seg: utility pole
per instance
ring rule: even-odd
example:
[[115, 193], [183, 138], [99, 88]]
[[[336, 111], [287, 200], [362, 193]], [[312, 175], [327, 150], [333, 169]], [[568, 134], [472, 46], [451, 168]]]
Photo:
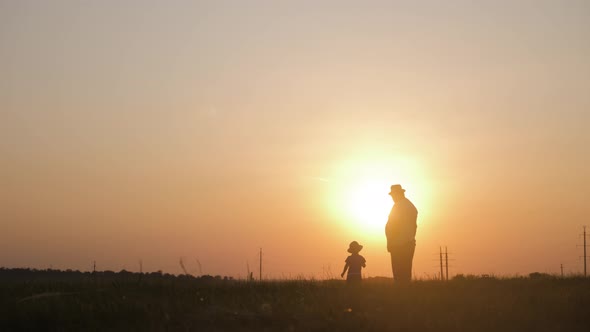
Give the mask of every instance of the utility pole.
[[259, 261], [260, 259], [259, 268], [259, 278], [261, 282], [262, 280], [262, 248], [260, 248]]
[[447, 282], [449, 280], [448, 269], [448, 251], [446, 245], [445, 248], [445, 260], [446, 274], [446, 278]]
[[562, 279], [564, 277], [563, 268], [563, 264], [560, 264], [561, 274]]
[[584, 272], [584, 277], [588, 276], [587, 275], [587, 247], [586, 240], [587, 236], [586, 231], [586, 226], [583, 226], [583, 235], [582, 233], [583, 239], [583, 246], [582, 244], [583, 250], [583, 256], [579, 258], [583, 258]]
[[444, 280], [443, 267], [443, 258], [442, 247], [439, 247], [440, 266], [440, 277], [441, 281]]
[[586, 278], [587, 274], [587, 267], [586, 244], [586, 226], [584, 226], [583, 229], [583, 250], [584, 256], [583, 254], [584, 264], [584, 275]]
[[96, 266], [96, 262], [94, 259], [93, 264], [93, 270], [92, 274], [95, 284], [97, 281]]

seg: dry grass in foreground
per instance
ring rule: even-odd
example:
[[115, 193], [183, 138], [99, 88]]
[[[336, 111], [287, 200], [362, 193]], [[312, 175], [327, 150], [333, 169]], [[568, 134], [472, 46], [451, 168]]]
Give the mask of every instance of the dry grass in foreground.
[[531, 331], [590, 331], [590, 279], [578, 278], [566, 278], [460, 279], [447, 282], [431, 281], [420, 281], [406, 287], [395, 287], [388, 279], [365, 280], [361, 288], [351, 289], [341, 281], [303, 281], [253, 282], [193, 279], [189, 278], [99, 278], [85, 277], [78, 280], [59, 281], [40, 278], [28, 280], [0, 280], [1, 310], [0, 330], [112, 330], [245, 331]]

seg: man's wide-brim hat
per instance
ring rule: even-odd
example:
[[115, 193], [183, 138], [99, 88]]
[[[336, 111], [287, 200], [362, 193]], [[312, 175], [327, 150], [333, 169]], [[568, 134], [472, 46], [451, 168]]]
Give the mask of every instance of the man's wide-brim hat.
[[360, 252], [363, 248], [364, 247], [357, 242], [358, 241], [355, 241], [351, 242], [347, 251], [350, 253], [356, 253]]
[[389, 195], [392, 195], [394, 193], [405, 193], [405, 189], [403, 189], [401, 185], [397, 184], [391, 186]]

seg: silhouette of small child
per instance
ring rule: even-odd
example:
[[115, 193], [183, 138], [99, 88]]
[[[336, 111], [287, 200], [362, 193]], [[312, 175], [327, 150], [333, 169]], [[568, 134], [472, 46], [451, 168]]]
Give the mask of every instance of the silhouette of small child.
[[356, 241], [351, 242], [347, 251], [352, 254], [345, 259], [345, 265], [342, 273], [340, 274], [343, 278], [348, 269], [347, 280], [348, 283], [360, 283], [362, 279], [361, 274], [361, 269], [366, 266], [366, 261], [364, 257], [359, 254], [363, 247]]

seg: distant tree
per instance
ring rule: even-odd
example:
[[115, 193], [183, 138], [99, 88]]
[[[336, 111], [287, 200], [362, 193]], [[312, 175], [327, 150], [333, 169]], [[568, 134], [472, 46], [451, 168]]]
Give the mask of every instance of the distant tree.
[[530, 273], [529, 276], [530, 279], [547, 279], [551, 278], [551, 275], [547, 274], [548, 273], [532, 272], [534, 273]]

